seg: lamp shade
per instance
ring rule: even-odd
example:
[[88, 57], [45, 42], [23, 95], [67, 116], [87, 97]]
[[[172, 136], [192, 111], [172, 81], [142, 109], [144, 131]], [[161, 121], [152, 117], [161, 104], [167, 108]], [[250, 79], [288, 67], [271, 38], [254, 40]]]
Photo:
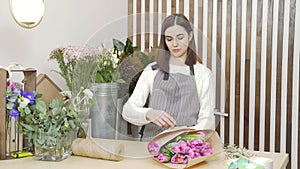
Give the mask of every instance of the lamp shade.
[[24, 28], [28, 29], [36, 27], [41, 21], [43, 17], [45, 9], [44, 2], [44, 0], [10, 0], [10, 9], [13, 17], [17, 24]]

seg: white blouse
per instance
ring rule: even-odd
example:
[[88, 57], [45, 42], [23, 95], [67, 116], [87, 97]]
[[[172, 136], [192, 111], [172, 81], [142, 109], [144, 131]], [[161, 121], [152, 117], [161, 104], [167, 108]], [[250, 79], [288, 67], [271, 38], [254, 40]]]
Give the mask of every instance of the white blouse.
[[[132, 94], [128, 100], [123, 107], [122, 115], [125, 120], [133, 124], [140, 126], [150, 123], [150, 121], [146, 120], [146, 114], [151, 108], [142, 107], [144, 106], [149, 94], [151, 95], [152, 92], [154, 79], [158, 70], [152, 70], [152, 65], [156, 64], [156, 61], [148, 65], [144, 70], [139, 78], [139, 79]], [[194, 66], [194, 70], [196, 83], [199, 99], [200, 105], [200, 109], [198, 115], [197, 124], [193, 128], [201, 130], [208, 129], [215, 130], [215, 120], [213, 111], [214, 105], [214, 99], [211, 70], [201, 64], [197, 62]], [[170, 65], [169, 69], [170, 73], [180, 73], [190, 75], [190, 70], [189, 66], [182, 66]]]

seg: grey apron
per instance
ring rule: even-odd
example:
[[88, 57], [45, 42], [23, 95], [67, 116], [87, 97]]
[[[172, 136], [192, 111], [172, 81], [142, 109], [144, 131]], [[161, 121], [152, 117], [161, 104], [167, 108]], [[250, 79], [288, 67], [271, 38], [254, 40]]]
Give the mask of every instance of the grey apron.
[[[176, 126], [192, 126], [196, 125], [200, 106], [195, 78], [194, 75], [194, 70], [193, 66], [190, 66], [191, 75], [186, 75], [179, 73], [166, 73], [159, 70], [156, 75], [154, 79], [152, 95], [150, 97], [149, 107], [158, 110], [162, 110], [170, 114], [176, 121]], [[166, 127], [160, 127], [153, 123], [148, 123], [141, 131], [141, 141], [149, 141], [153, 137], [163, 131], [167, 129]]]

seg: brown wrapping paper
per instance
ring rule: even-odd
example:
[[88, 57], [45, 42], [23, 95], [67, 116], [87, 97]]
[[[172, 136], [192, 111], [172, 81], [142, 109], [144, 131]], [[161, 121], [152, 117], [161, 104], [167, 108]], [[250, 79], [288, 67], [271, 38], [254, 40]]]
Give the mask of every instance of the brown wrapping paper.
[[124, 151], [124, 145], [119, 143], [112, 142], [109, 140], [101, 139], [85, 138], [87, 139], [78, 138], [73, 141], [72, 146], [72, 151], [74, 155], [82, 156], [87, 157], [104, 159], [106, 160], [119, 161], [123, 159]]

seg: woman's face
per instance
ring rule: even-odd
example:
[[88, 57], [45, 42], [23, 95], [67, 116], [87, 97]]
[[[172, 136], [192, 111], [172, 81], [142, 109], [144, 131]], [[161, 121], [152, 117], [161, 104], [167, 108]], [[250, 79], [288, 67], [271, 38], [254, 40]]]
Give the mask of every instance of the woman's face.
[[187, 51], [189, 43], [189, 42], [192, 38], [192, 33], [189, 34], [185, 29], [185, 28], [179, 25], [175, 25], [166, 29], [165, 34], [165, 42], [171, 54], [171, 57], [186, 59], [187, 55]]

